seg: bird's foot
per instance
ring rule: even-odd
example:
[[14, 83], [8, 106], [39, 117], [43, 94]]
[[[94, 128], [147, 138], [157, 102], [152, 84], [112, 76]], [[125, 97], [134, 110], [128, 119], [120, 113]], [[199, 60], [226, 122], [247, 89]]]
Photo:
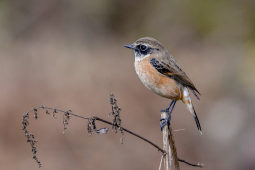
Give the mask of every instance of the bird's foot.
[[[168, 115], [166, 119], [164, 118], [163, 118], [159, 120], [163, 122], [160, 123], [161, 131], [162, 131], [165, 125], [168, 124], [169, 126], [171, 118], [171, 114], [175, 105], [176, 101], [174, 99], [165, 110], [161, 110], [161, 112], [165, 112], [169, 114]], [[171, 107], [171, 111], [170, 109]]]
[[171, 118], [171, 116], [169, 116], [165, 119], [166, 118], [163, 118], [159, 120], [163, 122], [160, 123], [161, 131], [162, 131], [165, 125], [166, 127], [167, 123], [169, 125]]

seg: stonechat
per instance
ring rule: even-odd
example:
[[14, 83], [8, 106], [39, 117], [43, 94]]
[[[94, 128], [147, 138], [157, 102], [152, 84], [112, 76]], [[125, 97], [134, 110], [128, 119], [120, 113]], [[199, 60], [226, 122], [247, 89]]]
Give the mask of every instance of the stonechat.
[[200, 100], [196, 93], [200, 94], [194, 85], [173, 57], [163, 46], [160, 42], [154, 39], [149, 37], [144, 37], [146, 38], [141, 38], [132, 44], [127, 45], [123, 46], [134, 50], [135, 54], [135, 64], [134, 62], [136, 72], [144, 85], [149, 89], [160, 96], [173, 100], [169, 105], [164, 111], [169, 113], [168, 117], [161, 123], [161, 129], [170, 121], [172, 112], [174, 107], [177, 100], [182, 100], [183, 103], [185, 103], [187, 108], [191, 113], [194, 117], [197, 127], [202, 135], [201, 127], [197, 116], [190, 97], [189, 90], [193, 93], [198, 100]]

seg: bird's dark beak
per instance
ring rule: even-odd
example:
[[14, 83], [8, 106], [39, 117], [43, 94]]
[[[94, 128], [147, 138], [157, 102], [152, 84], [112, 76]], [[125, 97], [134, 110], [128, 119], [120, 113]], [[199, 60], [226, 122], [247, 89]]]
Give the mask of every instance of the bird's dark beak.
[[127, 45], [124, 45], [124, 47], [129, 48], [134, 50], [136, 48], [131, 44]]

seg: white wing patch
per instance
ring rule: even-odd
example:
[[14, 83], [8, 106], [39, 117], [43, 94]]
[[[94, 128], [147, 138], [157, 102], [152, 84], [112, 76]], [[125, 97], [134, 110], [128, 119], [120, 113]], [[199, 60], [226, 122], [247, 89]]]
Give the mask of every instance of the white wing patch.
[[191, 100], [188, 89], [187, 87], [184, 87], [183, 92], [183, 96], [185, 100], [186, 101], [188, 102], [185, 102], [187, 109], [191, 112], [193, 116], [195, 116], [192, 103]]

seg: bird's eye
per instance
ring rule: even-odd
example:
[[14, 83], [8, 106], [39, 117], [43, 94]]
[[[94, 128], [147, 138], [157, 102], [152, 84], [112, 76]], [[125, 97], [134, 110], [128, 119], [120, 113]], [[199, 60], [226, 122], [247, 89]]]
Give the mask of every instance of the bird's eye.
[[144, 51], [148, 48], [144, 45], [141, 45], [140, 48], [143, 52]]

